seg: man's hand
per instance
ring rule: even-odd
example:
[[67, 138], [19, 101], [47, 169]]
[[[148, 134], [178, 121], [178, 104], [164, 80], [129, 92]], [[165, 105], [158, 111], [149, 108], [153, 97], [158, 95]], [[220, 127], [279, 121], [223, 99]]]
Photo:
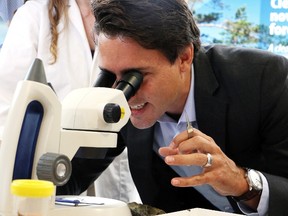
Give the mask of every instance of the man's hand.
[[[170, 147], [163, 147], [159, 149], [159, 154], [165, 157], [165, 161], [168, 165], [189, 166], [194, 165], [203, 167], [203, 168], [203, 172], [198, 175], [187, 177], [176, 177], [171, 180], [171, 184], [178, 187], [199, 186], [197, 185], [209, 184], [220, 194], [224, 196], [239, 196], [248, 191], [248, 184], [245, 178], [245, 173], [244, 169], [237, 167], [235, 163], [225, 155], [213, 139], [200, 131], [194, 128], [191, 138], [188, 138], [187, 131], [184, 131], [175, 137], [169, 146]], [[205, 168], [203, 166], [207, 163], [207, 153], [210, 153], [212, 157], [212, 166]]]

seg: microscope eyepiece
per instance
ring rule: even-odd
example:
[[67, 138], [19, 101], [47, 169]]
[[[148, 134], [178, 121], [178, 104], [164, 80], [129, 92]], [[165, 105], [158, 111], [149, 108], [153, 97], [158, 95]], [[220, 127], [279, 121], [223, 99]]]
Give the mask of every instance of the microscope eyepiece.
[[[116, 85], [116, 89], [122, 90], [124, 94], [126, 99], [129, 100], [136, 92], [139, 88], [143, 80], [143, 75], [137, 70], [131, 70], [129, 71], [123, 75], [122, 79], [117, 82]], [[104, 71], [106, 70], [101, 70], [93, 86], [96, 87], [106, 87], [111, 88], [115, 82], [116, 78], [116, 75], [110, 72]]]
[[123, 75], [122, 79], [117, 82], [116, 90], [117, 89], [122, 90], [127, 100], [129, 100], [136, 92], [140, 87], [141, 84], [143, 80], [143, 75], [137, 70], [131, 70]]
[[108, 72], [104, 70], [101, 70], [101, 71], [98, 76], [96, 81], [95, 82], [93, 86], [96, 87], [106, 87], [111, 88], [114, 83], [116, 79], [116, 75], [112, 73]]

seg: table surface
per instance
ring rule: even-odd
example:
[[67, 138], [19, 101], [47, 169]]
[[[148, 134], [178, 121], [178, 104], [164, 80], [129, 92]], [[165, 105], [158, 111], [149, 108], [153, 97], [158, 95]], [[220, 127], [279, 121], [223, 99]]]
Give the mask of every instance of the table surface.
[[166, 216], [237, 216], [237, 215], [239, 216], [239, 214], [228, 213], [226, 212], [216, 211], [204, 209], [199, 208], [195, 208], [193, 209], [185, 210], [172, 213], [163, 214], [163, 216], [165, 215]]
[[[55, 205], [55, 208], [47, 215], [52, 216], [63, 216], [65, 212], [65, 214], [71, 216], [80, 216], [78, 215], [93, 216], [101, 215], [110, 216], [115, 216], [117, 213], [117, 216], [131, 216], [130, 210], [126, 203], [117, 200], [99, 197], [81, 196], [57, 196], [57, 200], [62, 199], [69, 201], [72, 200], [72, 201], [79, 200], [84, 205], [78, 204], [80, 205], [76, 206], [72, 203], [68, 202], [60, 202], [61, 205]], [[240, 214], [235, 214], [218, 211], [211, 210], [199, 208], [194, 208], [192, 209], [184, 210], [171, 213], [162, 214], [162, 216], [236, 216]]]

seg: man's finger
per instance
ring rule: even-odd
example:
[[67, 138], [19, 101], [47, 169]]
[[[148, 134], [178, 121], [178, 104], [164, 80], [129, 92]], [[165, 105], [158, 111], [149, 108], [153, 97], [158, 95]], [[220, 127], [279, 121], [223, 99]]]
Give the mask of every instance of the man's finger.
[[158, 151], [161, 156], [165, 157], [171, 155], [175, 155], [179, 153], [178, 150], [179, 149], [173, 149], [169, 147], [160, 147]]

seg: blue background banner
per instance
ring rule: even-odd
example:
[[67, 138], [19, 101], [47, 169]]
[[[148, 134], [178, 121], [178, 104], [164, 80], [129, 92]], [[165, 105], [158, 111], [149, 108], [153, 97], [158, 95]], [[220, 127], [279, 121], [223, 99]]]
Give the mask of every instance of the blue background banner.
[[214, 43], [256, 48], [267, 50], [288, 57], [288, 0], [232, 0], [206, 0], [200, 1], [194, 0], [190, 0], [189, 5], [199, 26], [201, 33], [201, 40], [203, 44], [209, 44]]

